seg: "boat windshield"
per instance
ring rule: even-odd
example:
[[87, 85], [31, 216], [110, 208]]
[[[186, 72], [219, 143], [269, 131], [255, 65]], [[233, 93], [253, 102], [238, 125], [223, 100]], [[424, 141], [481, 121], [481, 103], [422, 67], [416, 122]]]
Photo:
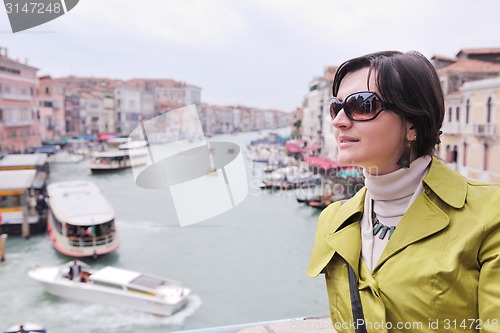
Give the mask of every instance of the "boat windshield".
[[130, 284], [132, 284], [138, 286], [146, 287], [152, 289], [156, 289], [161, 286], [166, 284], [166, 281], [153, 277], [149, 276], [141, 275], [140, 276], [131, 281]]

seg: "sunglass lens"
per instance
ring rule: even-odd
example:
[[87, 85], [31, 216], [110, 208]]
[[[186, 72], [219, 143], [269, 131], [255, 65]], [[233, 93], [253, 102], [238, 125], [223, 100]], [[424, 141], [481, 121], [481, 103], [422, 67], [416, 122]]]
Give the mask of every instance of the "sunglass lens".
[[343, 102], [342, 104], [338, 99], [334, 98], [333, 98], [330, 103], [330, 114], [333, 120], [333, 118], [335, 118], [338, 113], [339, 113], [343, 106]]
[[349, 96], [345, 102], [345, 107], [346, 113], [351, 115], [352, 119], [357, 120], [367, 120], [372, 119], [376, 116], [378, 111], [381, 107], [381, 104], [378, 100], [375, 94], [371, 93], [357, 93]]

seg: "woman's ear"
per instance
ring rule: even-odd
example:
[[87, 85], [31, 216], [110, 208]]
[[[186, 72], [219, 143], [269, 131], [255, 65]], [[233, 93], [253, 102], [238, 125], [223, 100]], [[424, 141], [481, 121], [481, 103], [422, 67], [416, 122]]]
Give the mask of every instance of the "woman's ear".
[[409, 141], [415, 141], [417, 133], [415, 127], [412, 122], [407, 122], [406, 125], [406, 139]]

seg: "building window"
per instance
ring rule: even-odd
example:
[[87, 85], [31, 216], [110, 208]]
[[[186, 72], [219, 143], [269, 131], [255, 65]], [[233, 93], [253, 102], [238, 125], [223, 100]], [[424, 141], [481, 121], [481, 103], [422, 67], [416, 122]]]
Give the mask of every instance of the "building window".
[[491, 97], [489, 97], [487, 103], [487, 109], [486, 118], [486, 122], [489, 123], [491, 122], [491, 109], [492, 101]]
[[450, 107], [448, 111], [449, 111], [448, 114], [448, 122], [451, 122], [452, 120], [452, 108]]
[[471, 100], [467, 99], [466, 106], [466, 117], [465, 121], [467, 125], [469, 123], [470, 111], [470, 101]]
[[459, 122], [460, 118], [460, 107], [456, 107], [456, 121]]
[[452, 153], [452, 161], [453, 163], [457, 163], [458, 157], [458, 153], [457, 146], [454, 146]]
[[484, 145], [484, 153], [483, 166], [483, 170], [487, 171], [488, 170], [489, 156], [489, 146], [486, 142]]
[[463, 145], [463, 166], [466, 167], [467, 165], [467, 143], [464, 142]]

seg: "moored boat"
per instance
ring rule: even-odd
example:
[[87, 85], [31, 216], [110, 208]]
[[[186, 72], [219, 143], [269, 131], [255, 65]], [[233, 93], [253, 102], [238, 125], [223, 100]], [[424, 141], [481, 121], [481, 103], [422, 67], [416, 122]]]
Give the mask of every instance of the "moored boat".
[[69, 151], [60, 151], [48, 157], [48, 159], [49, 163], [60, 164], [65, 164], [78, 163], [84, 160], [83, 156], [78, 154], [67, 152]]
[[178, 282], [164, 278], [125, 269], [109, 266], [94, 270], [84, 263], [77, 261], [80, 266], [80, 279], [69, 275], [71, 268], [75, 263], [73, 261], [61, 266], [40, 267], [33, 269], [28, 272], [29, 277], [42, 283], [47, 292], [53, 295], [72, 300], [97, 303], [127, 308], [159, 315], [168, 316], [182, 308], [187, 301], [190, 290], [184, 287]]
[[32, 233], [41, 233], [45, 231], [46, 221], [46, 208], [44, 192], [44, 179], [38, 185], [37, 171], [33, 169], [25, 170], [10, 170], [0, 171], [0, 234], [5, 233], [11, 235], [21, 235], [28, 236]]
[[77, 180], [75, 181], [66, 181], [49, 184], [47, 188], [48, 195], [49, 209], [47, 228], [53, 245], [60, 253], [74, 257], [81, 257], [100, 256], [115, 251], [119, 245], [119, 236], [115, 229], [114, 209], [95, 184], [89, 181]]

